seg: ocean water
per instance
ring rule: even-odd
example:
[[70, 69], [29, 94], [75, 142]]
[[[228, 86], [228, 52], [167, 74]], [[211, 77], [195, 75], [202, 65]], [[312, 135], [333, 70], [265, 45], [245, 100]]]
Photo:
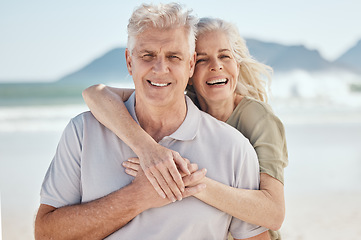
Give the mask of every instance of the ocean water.
[[39, 202], [39, 194], [42, 181], [48, 166], [54, 154], [63, 129], [70, 118], [87, 109], [85, 105], [80, 104], [76, 105], [30, 106], [0, 107], [0, 185], [2, 214], [3, 234], [4, 239], [33, 239], [33, 224], [34, 218]]
[[[300, 196], [316, 194], [328, 196], [333, 194], [346, 195], [352, 193], [361, 194], [361, 119], [361, 103], [359, 94], [353, 94], [351, 104], [345, 104], [346, 100], [336, 104], [329, 100], [332, 94], [326, 95], [312, 93], [308, 95], [299, 89], [298, 94], [309, 96], [308, 98], [301, 98], [297, 96], [289, 95], [294, 86], [288, 85], [282, 89], [282, 84], [278, 81], [279, 93], [271, 103], [276, 113], [281, 119], [285, 125], [289, 156], [289, 165], [285, 170], [285, 190], [286, 198], [294, 199]], [[83, 102], [79, 101], [74, 104], [51, 104], [33, 105], [29, 104], [10, 106], [0, 105], [0, 196], [3, 239], [33, 239], [33, 224], [39, 201], [40, 188], [47, 169], [54, 154], [63, 129], [71, 118], [88, 109]], [[287, 86], [288, 94], [283, 94]]]

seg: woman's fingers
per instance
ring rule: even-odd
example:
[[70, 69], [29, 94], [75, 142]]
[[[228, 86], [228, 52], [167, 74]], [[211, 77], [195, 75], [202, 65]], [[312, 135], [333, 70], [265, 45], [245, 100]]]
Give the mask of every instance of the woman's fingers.
[[131, 169], [126, 168], [125, 171], [127, 174], [132, 176], [135, 177], [137, 176], [138, 171], [135, 171]]
[[[187, 168], [191, 174], [189, 175], [182, 172], [181, 176], [184, 183], [187, 187], [185, 187], [183, 192], [173, 192], [172, 188], [168, 186], [172, 185], [172, 183], [167, 182], [164, 177], [167, 173], [162, 174], [160, 171], [157, 172], [155, 167], [149, 168], [145, 171], [145, 175], [150, 174], [150, 176], [146, 176], [158, 194], [163, 198], [167, 197], [170, 201], [174, 202], [176, 199], [179, 200], [186, 197], [195, 195], [204, 189], [206, 185], [202, 183], [197, 183], [205, 177], [206, 173], [206, 168], [198, 171], [198, 165], [194, 163], [190, 163], [189, 159], [185, 159], [187, 163]], [[121, 164], [125, 167], [126, 173], [134, 177], [135, 177], [141, 169], [140, 163], [138, 158], [131, 158]], [[168, 171], [168, 178], [172, 177]], [[176, 194], [181, 194], [181, 197], [177, 197]], [[161, 185], [167, 186], [161, 189]], [[168, 169], [163, 168], [163, 172]], [[158, 168], [162, 168], [159, 165]], [[172, 186], [175, 187], [175, 185]]]
[[160, 174], [155, 173], [153, 174], [149, 168], [144, 171], [146, 176], [153, 187], [156, 191], [160, 197], [165, 198], [166, 198], [166, 192], [169, 190], [164, 191], [160, 186], [159, 182], [163, 182], [162, 177]]
[[139, 158], [135, 157], [134, 158], [130, 158], [129, 157], [128, 162], [134, 163], [140, 165], [140, 161]]
[[185, 192], [184, 190], [183, 196], [184, 198], [195, 195], [196, 194], [200, 192], [206, 188], [206, 184], [202, 183], [201, 183], [199, 184], [198, 184], [194, 186], [190, 187], [186, 187]]
[[[169, 200], [173, 202], [176, 200], [181, 200], [182, 198], [182, 194], [180, 190], [175, 182], [173, 177], [170, 173], [170, 169], [173, 167], [176, 168], [176, 167], [173, 161], [169, 162], [170, 161], [166, 162], [160, 162], [155, 165], [148, 168], [153, 175], [156, 179], [159, 186], [163, 191], [166, 195]], [[175, 173], [179, 174], [180, 180], [183, 184], [183, 182], [180, 175], [178, 171], [176, 170], [177, 172]], [[171, 165], [173, 164], [174, 166]]]
[[[173, 159], [169, 158], [165, 161], [162, 161], [152, 165], [148, 166], [141, 166], [139, 158], [129, 158], [128, 161], [124, 162], [123, 166], [129, 170], [125, 171], [130, 175], [135, 176], [139, 169], [143, 168], [145, 174], [148, 179], [158, 194], [163, 198], [167, 197], [170, 201], [181, 200], [185, 188], [182, 177], [189, 174], [197, 169], [191, 164], [189, 160], [183, 158], [176, 152], [172, 152]], [[180, 162], [180, 166], [176, 164]], [[178, 171], [177, 165], [179, 169]]]
[[182, 171], [187, 174], [191, 174], [190, 173], [187, 167], [189, 162], [189, 160], [184, 158], [180, 156], [178, 152], [173, 152], [172, 151], [173, 159], [175, 163], [179, 168]]
[[132, 162], [128, 160], [128, 161], [123, 162], [122, 165], [124, 167], [127, 169], [132, 170], [135, 172], [135, 176], [136, 174], [139, 170], [140, 166], [139, 162], [137, 163]]
[[193, 186], [195, 185], [204, 178], [207, 172], [208, 171], [204, 168], [195, 172], [190, 175], [183, 177], [184, 184], [187, 186]]

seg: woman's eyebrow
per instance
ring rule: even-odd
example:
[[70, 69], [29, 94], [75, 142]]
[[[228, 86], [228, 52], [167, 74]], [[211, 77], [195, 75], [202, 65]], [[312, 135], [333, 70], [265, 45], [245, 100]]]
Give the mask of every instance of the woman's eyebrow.
[[198, 56], [202, 55], [200, 56], [205, 55], [203, 56], [208, 55], [206, 53], [198, 52], [197, 52], [197, 56]]
[[221, 49], [217, 52], [222, 52], [229, 51], [230, 52], [232, 50], [228, 49]]

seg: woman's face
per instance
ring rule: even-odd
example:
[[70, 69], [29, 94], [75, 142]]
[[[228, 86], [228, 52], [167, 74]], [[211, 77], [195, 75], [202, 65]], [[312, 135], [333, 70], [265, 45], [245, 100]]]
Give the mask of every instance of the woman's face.
[[239, 69], [233, 55], [227, 36], [221, 31], [210, 31], [212, 32], [207, 32], [198, 36], [196, 44], [196, 50], [197, 54], [195, 71], [193, 76], [189, 83], [194, 86], [199, 101], [204, 101], [208, 104], [212, 104], [213, 102], [228, 101], [233, 101], [235, 95], [234, 94], [236, 88]]

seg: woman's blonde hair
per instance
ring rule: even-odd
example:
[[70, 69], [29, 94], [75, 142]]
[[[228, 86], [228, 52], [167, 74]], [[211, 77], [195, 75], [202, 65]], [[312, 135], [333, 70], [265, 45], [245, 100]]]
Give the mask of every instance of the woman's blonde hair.
[[[234, 57], [239, 67], [239, 72], [236, 90], [236, 92], [244, 96], [248, 96], [261, 101], [266, 102], [268, 101], [267, 92], [271, 80], [271, 76], [273, 71], [271, 67], [255, 60], [250, 54], [245, 41], [240, 35], [237, 27], [233, 24], [217, 18], [201, 18], [197, 25], [197, 37], [207, 32], [214, 31], [221, 31], [226, 34], [230, 43]], [[268, 81], [265, 80], [266, 77]]]

